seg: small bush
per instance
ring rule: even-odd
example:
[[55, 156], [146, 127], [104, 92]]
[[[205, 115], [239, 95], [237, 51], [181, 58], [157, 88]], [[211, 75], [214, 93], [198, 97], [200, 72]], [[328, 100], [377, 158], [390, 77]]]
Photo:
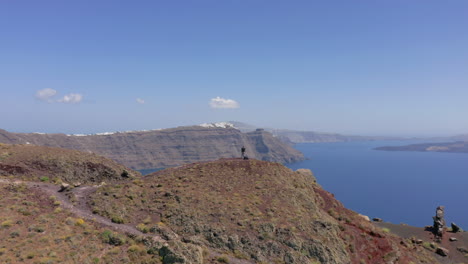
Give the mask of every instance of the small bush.
[[11, 233], [10, 234], [11, 239], [12, 238], [19, 237], [20, 236], [19, 232], [15, 231]]
[[80, 218], [81, 219], [77, 219], [75, 223], [76, 226], [81, 226], [86, 222], [84, 220]]
[[382, 228], [382, 231], [386, 233], [389, 233], [390, 231], [390, 229], [388, 228]]
[[227, 256], [222, 255], [221, 257], [220, 255], [217, 259], [218, 262], [223, 263], [229, 263], [229, 260]]
[[0, 225], [2, 226], [0, 227], [8, 228], [12, 226], [13, 225], [13, 221], [11, 220], [5, 220], [7, 221], [3, 221]]
[[40, 178], [40, 181], [43, 182], [49, 182], [49, 177], [45, 176], [44, 176]]
[[144, 247], [137, 245], [133, 245], [129, 247], [127, 251], [128, 253], [132, 253], [138, 255], [142, 255], [146, 254], [146, 249]]
[[122, 174], [121, 172], [121, 177], [125, 178], [129, 178], [130, 176], [127, 170], [123, 170]]
[[111, 217], [111, 221], [114, 223], [121, 224], [125, 223], [124, 222], [123, 218], [119, 217], [121, 216], [115, 216], [115, 215]]
[[143, 223], [147, 225], [151, 223], [152, 220], [150, 216], [146, 217], [143, 221]]
[[106, 230], [101, 234], [101, 238], [104, 243], [107, 243], [111, 245], [119, 246], [125, 243], [126, 241], [125, 237], [119, 234], [116, 234], [110, 231], [111, 230]]
[[150, 230], [150, 228], [146, 225], [142, 223], [140, 224], [139, 224], [136, 226], [137, 230], [138, 230], [143, 233], [148, 233]]
[[33, 252], [29, 252], [30, 253], [27, 253], [26, 257], [28, 258], [26, 259], [31, 259], [35, 257], [35, 253]]

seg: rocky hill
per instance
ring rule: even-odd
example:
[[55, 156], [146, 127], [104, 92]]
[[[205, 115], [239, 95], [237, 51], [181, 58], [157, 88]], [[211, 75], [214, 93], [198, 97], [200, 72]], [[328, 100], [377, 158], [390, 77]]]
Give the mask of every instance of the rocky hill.
[[[390, 234], [387, 230], [377, 227], [358, 214], [347, 209], [330, 194], [317, 185], [313, 176], [309, 170], [292, 171], [280, 164], [255, 160], [223, 159], [218, 161], [191, 164], [178, 168], [167, 169], [144, 177], [139, 181], [100, 187], [91, 197], [89, 203], [95, 213], [107, 218], [117, 218], [122, 223], [135, 226], [140, 230], [148, 234], [158, 234], [173, 246], [160, 256], [164, 263], [325, 263], [438, 263], [434, 253], [408, 239], [404, 239]], [[172, 262], [175, 258], [180, 262]]]
[[58, 183], [63, 182], [75, 184], [88, 184], [106, 182], [114, 182], [136, 177], [140, 176], [140, 174], [112, 160], [90, 153], [86, 153], [78, 151], [58, 148], [28, 145], [9, 145], [0, 143], [0, 176], [7, 176], [12, 178], [31, 181], [54, 182]]
[[29, 144], [73, 149], [98, 154], [104, 156], [134, 169], [144, 169], [170, 167], [188, 163], [211, 160], [221, 158], [240, 157], [240, 149], [243, 145], [247, 149], [246, 153], [250, 158], [285, 163], [296, 162], [304, 159], [303, 154], [277, 139], [269, 133], [262, 130], [258, 130], [247, 133], [243, 133], [236, 129], [230, 128], [191, 126], [160, 130], [113, 133], [107, 133], [92, 135], [75, 135], [28, 133], [12, 133], [0, 129], [0, 143], [15, 144]]

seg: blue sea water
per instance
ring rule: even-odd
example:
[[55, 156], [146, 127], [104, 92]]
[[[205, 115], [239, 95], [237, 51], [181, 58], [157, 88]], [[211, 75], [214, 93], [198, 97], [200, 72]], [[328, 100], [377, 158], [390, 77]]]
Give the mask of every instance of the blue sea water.
[[468, 154], [452, 153], [389, 151], [373, 150], [377, 146], [404, 145], [420, 142], [400, 141], [371, 141], [368, 142], [310, 143], [298, 144], [294, 147], [305, 154], [308, 160], [286, 165], [292, 169], [306, 168], [312, 170], [319, 184], [326, 190], [330, 192], [348, 208], [370, 217], [377, 217], [396, 224], [403, 223], [416, 226], [432, 225], [432, 217], [437, 206], [444, 205], [447, 224], [454, 222], [468, 230]]

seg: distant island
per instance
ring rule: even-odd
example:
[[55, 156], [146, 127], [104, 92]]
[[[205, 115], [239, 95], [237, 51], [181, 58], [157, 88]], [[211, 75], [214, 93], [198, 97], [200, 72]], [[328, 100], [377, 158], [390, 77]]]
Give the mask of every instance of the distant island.
[[427, 143], [413, 144], [402, 146], [386, 146], [375, 148], [376, 150], [393, 151], [409, 151], [432, 152], [440, 152], [463, 153], [468, 153], [468, 142], [464, 141], [459, 141], [455, 142], [433, 143]]

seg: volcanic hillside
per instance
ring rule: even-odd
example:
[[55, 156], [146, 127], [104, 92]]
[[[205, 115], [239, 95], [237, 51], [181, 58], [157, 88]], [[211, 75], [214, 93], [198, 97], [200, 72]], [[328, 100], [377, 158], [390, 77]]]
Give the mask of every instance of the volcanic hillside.
[[[367, 221], [356, 213], [345, 208], [330, 194], [317, 185], [311, 172], [307, 170], [299, 170], [294, 172], [280, 164], [256, 160], [222, 159], [217, 161], [192, 164], [164, 170], [131, 182], [100, 187], [91, 197], [90, 202], [94, 212], [108, 218], [115, 217], [125, 224], [137, 226], [142, 232], [159, 234], [177, 249], [184, 245], [193, 249], [189, 251], [179, 251], [179, 258], [189, 263], [213, 263], [218, 262], [243, 263], [337, 263], [438, 263], [433, 253], [416, 244], [393, 235]], [[224, 254], [216, 259], [209, 259], [210, 254], [203, 254], [203, 259], [195, 257], [193, 253], [198, 251]]]
[[9, 145], [0, 143], [0, 176], [9, 176], [15, 179], [19, 179], [31, 181], [54, 182], [58, 183], [63, 182], [75, 184], [77, 183], [82, 184], [119, 181], [127, 178], [131, 178], [141, 175], [137, 172], [133, 171], [118, 163], [109, 159], [90, 153], [58, 148], [28, 145]]

